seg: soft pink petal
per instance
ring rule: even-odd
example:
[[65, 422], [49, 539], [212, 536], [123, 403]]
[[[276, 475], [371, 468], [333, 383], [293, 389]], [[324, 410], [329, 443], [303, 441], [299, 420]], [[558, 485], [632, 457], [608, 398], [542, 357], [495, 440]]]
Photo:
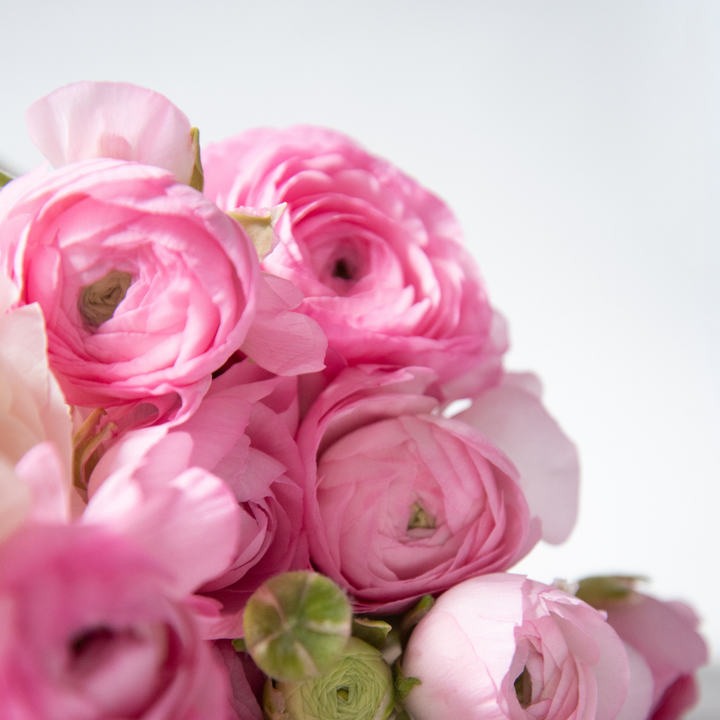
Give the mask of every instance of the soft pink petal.
[[159, 93], [127, 83], [111, 82], [78, 82], [58, 89], [31, 105], [25, 115], [31, 139], [53, 166], [57, 168], [76, 161], [100, 157], [134, 161], [163, 168], [173, 172], [179, 182], [189, 183], [195, 161], [189, 120], [179, 109]]
[[292, 310], [302, 301], [302, 293], [289, 281], [264, 274], [259, 285], [257, 313], [253, 323], [249, 329], [241, 349], [245, 354], [262, 367], [277, 374], [286, 376], [319, 371], [325, 367], [324, 359], [327, 348], [327, 338], [317, 322], [308, 316]]
[[546, 541], [557, 545], [567, 539], [576, 521], [578, 503], [579, 469], [577, 450], [555, 421], [547, 412], [535, 392], [524, 389], [533, 385], [529, 382], [514, 382], [511, 374], [500, 385], [485, 392], [474, 400], [471, 408], [455, 416], [484, 433], [506, 453], [520, 471], [520, 483], [529, 504], [532, 516], [542, 520], [542, 537]]
[[30, 519], [39, 522], [68, 522], [70, 518], [70, 504], [65, 479], [65, 470], [56, 447], [52, 442], [44, 442], [34, 447], [26, 453], [16, 466], [15, 471], [18, 477], [25, 482], [30, 491], [32, 498], [32, 507]]
[[128, 477], [121, 471], [108, 478], [92, 498], [82, 519], [83, 523], [105, 524], [132, 538], [173, 574], [178, 595], [184, 595], [224, 571], [236, 554], [239, 521], [237, 502], [225, 483], [210, 473], [198, 468], [191, 468], [167, 483], [151, 483]]

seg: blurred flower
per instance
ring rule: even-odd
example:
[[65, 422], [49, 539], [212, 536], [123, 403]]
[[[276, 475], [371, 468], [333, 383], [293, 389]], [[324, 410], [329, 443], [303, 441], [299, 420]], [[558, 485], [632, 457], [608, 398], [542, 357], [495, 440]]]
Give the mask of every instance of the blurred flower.
[[47, 341], [42, 313], [36, 304], [8, 311], [8, 307], [15, 300], [15, 292], [8, 279], [2, 278], [0, 282], [0, 389], [0, 540], [4, 539], [24, 521], [31, 512], [41, 515], [48, 512], [56, 519], [68, 518], [70, 512], [71, 428], [69, 412], [57, 383], [48, 368]]
[[0, 715], [5, 718], [25, 718], [29, 720], [113, 720], [120, 717], [144, 720], [225, 720], [229, 717], [227, 678], [203, 641], [190, 605], [176, 596], [165, 570], [128, 539], [99, 527], [36, 525], [19, 531], [0, 548], [0, 593], [2, 612], [0, 616]]
[[708, 650], [705, 642], [697, 631], [699, 620], [691, 608], [682, 602], [661, 601], [636, 591], [634, 578], [621, 577], [594, 577], [581, 580], [577, 595], [593, 606], [607, 613], [607, 620], [624, 642], [637, 652], [652, 675], [652, 690], [648, 720], [677, 720], [699, 700], [699, 690], [695, 675], [696, 671], [708, 662]]

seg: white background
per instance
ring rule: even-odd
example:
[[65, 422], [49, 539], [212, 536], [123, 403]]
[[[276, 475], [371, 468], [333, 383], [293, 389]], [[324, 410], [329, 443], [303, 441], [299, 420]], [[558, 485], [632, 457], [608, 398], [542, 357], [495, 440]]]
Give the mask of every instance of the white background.
[[[569, 542], [558, 548], [537, 548], [520, 568], [540, 581], [616, 572], [650, 576], [655, 594], [688, 599], [698, 610], [713, 646], [720, 648], [719, 568], [720, 524], [720, 4], [706, 0], [485, 1], [271, 0], [190, 3], [181, 0], [24, 2], [0, 0], [0, 166], [22, 173], [42, 160], [28, 139], [23, 116], [30, 103], [58, 86], [81, 79], [127, 80], [160, 91], [186, 112], [206, 143], [258, 125], [321, 124], [340, 129], [391, 160], [447, 200], [458, 214], [496, 306], [509, 318], [513, 346], [506, 363], [511, 369], [536, 371], [544, 380], [547, 406], [580, 446], [583, 474], [580, 520]], [[720, 668], [704, 672], [705, 699], [692, 718], [709, 720], [720, 715]]]

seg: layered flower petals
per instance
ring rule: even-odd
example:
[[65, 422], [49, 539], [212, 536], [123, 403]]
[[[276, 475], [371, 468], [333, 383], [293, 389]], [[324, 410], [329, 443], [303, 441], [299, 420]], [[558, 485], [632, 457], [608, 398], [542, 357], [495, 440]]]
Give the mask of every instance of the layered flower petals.
[[188, 399], [205, 391], [211, 375], [243, 342], [254, 316], [258, 277], [257, 255], [244, 229], [190, 187], [175, 183], [172, 175], [158, 168], [112, 160], [94, 160], [74, 164], [47, 175], [28, 189], [0, 220], [0, 255], [6, 270], [20, 288], [20, 302], [40, 304], [47, 323], [50, 362], [70, 403], [88, 406], [106, 406], [175, 392]]
[[322, 326], [332, 347], [351, 365], [368, 362], [401, 365], [425, 365], [436, 370], [444, 384], [470, 373], [476, 392], [496, 380], [506, 343], [501, 321], [489, 305], [475, 264], [460, 243], [461, 233], [456, 220], [443, 202], [385, 161], [370, 155], [346, 136], [321, 128], [299, 126], [282, 131], [260, 128], [207, 148], [203, 153], [207, 194], [229, 212], [240, 206], [268, 207], [288, 203], [275, 228], [281, 242], [263, 262], [264, 268], [295, 283], [306, 296], [300, 308]]

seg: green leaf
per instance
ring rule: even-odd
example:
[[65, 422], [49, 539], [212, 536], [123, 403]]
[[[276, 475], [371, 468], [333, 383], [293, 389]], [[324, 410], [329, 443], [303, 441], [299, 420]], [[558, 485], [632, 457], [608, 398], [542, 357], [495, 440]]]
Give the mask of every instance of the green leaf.
[[13, 179], [13, 177], [7, 173], [1, 170], [0, 171], [0, 188], [4, 187], [7, 184]]
[[352, 635], [381, 651], [385, 648], [388, 634], [393, 627], [386, 622], [378, 620], [371, 620], [364, 618], [353, 618]]
[[420, 679], [413, 677], [405, 677], [402, 670], [400, 658], [393, 663], [392, 668], [393, 679], [395, 691], [395, 700], [401, 703], [405, 700], [412, 689], [416, 686], [421, 684]]
[[195, 153], [195, 161], [189, 185], [200, 192], [203, 192], [204, 184], [204, 174], [201, 162], [200, 148], [199, 143], [199, 129], [195, 127], [191, 128], [191, 133], [193, 144], [193, 149]]
[[434, 598], [430, 595], [425, 595], [420, 600], [415, 607], [410, 610], [403, 618], [400, 627], [401, 646], [405, 647], [411, 633], [414, 628], [428, 613], [434, 604]]

